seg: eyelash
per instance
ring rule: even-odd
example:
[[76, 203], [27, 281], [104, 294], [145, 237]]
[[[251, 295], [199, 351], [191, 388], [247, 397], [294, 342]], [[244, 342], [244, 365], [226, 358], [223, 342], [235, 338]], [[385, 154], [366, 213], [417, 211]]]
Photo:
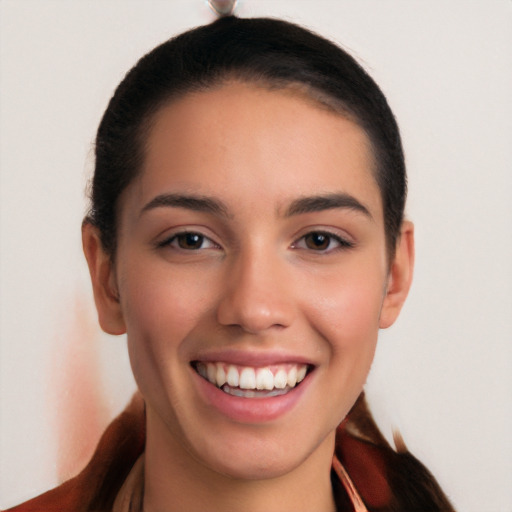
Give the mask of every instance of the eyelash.
[[[354, 243], [334, 233], [324, 230], [314, 230], [305, 234], [295, 241], [291, 246], [292, 249], [308, 250], [322, 254], [327, 254], [334, 251], [350, 249], [354, 247]], [[172, 247], [178, 250], [194, 252], [203, 249], [220, 248], [220, 246], [208, 237], [199, 232], [191, 231], [185, 231], [176, 233], [157, 244], [157, 248]], [[307, 246], [307, 238], [312, 236], [323, 237], [328, 245], [324, 248], [313, 248]], [[176, 241], [178, 245], [181, 240], [187, 241], [185, 237], [196, 237], [201, 247], [189, 248], [173, 245]], [[209, 242], [210, 247], [203, 247], [204, 242]], [[334, 240], [337, 245], [336, 247], [330, 247]], [[300, 245], [303, 240], [304, 246]], [[193, 243], [195, 240], [188, 240]]]
[[[324, 230], [315, 230], [307, 233], [301, 237], [291, 245], [293, 249], [298, 249], [309, 250], [321, 254], [328, 254], [335, 251], [350, 249], [354, 247], [354, 243], [334, 233]], [[306, 238], [314, 235], [327, 238], [327, 247], [322, 249], [307, 247], [300, 247], [299, 244], [302, 240], [307, 245]], [[338, 245], [335, 247], [329, 247], [333, 241]]]
[[172, 243], [176, 241], [179, 245], [180, 239], [184, 239], [187, 237], [196, 237], [201, 240], [201, 247], [206, 240], [211, 244], [211, 247], [206, 247], [207, 249], [214, 248], [219, 248], [220, 246], [208, 237], [199, 232], [191, 231], [182, 231], [184, 232], [175, 233], [170, 237], [165, 239], [157, 244], [157, 248], [172, 247], [178, 250], [187, 251], [195, 251], [201, 249], [205, 249], [205, 247], [191, 248], [187, 248], [174, 245]]

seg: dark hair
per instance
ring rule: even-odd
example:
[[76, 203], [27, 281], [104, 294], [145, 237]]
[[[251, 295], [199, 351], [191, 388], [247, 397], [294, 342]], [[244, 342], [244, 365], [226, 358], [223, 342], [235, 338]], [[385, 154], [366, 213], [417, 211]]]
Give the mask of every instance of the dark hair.
[[113, 257], [116, 245], [116, 209], [120, 194], [139, 173], [143, 163], [146, 134], [156, 111], [166, 102], [190, 92], [206, 90], [233, 78], [271, 88], [300, 87], [314, 99], [327, 107], [353, 120], [366, 132], [371, 142], [375, 161], [374, 175], [382, 196], [388, 254], [393, 254], [402, 221], [406, 194], [406, 176], [403, 152], [398, 126], [381, 90], [355, 59], [333, 43], [299, 26], [276, 19], [244, 19], [228, 16], [208, 25], [193, 29], [165, 42], [146, 55], [130, 70], [113, 95], [98, 129], [96, 141], [96, 165], [92, 183], [91, 208], [85, 220], [98, 227], [104, 249]]

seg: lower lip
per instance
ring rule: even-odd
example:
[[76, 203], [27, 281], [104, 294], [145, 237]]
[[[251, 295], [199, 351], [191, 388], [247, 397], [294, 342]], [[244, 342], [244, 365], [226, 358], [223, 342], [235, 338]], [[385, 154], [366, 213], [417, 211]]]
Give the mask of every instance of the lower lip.
[[284, 415], [295, 406], [306, 390], [309, 384], [311, 375], [309, 373], [306, 377], [299, 385], [291, 390], [287, 394], [266, 398], [246, 398], [234, 396], [226, 393], [199, 375], [192, 369], [196, 379], [200, 394], [204, 397], [208, 405], [213, 407], [224, 415], [234, 421], [242, 423], [262, 423], [274, 420]]

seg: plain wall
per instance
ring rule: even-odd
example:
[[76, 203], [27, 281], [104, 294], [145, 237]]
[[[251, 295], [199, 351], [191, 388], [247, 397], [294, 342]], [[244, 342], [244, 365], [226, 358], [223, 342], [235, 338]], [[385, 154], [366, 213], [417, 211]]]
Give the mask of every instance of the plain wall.
[[[505, 0], [458, 1], [362, 0], [244, 0], [237, 9], [240, 16], [278, 16], [304, 24], [342, 44], [360, 60], [384, 90], [401, 126], [408, 165], [410, 191], [407, 214], [416, 223], [417, 251], [415, 283], [398, 324], [383, 333], [367, 388], [372, 408], [388, 439], [393, 427], [400, 430], [409, 449], [431, 469], [460, 512], [502, 512], [512, 510], [512, 200], [512, 59], [512, 2]], [[8, 507], [50, 488], [80, 469], [109, 420], [123, 408], [134, 390], [124, 339], [102, 335], [97, 326], [86, 266], [81, 253], [80, 224], [86, 207], [85, 186], [93, 164], [92, 143], [99, 119], [117, 83], [140, 56], [175, 33], [214, 19], [203, 0], [68, 2], [48, 0], [2, 0], [0, 10], [0, 508]]]

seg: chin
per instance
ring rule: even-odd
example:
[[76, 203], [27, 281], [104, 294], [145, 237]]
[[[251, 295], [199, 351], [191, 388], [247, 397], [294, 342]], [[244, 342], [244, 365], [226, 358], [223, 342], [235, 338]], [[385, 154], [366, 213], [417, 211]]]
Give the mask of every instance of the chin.
[[314, 439], [310, 437], [311, 432], [297, 430], [292, 433], [287, 430], [284, 434], [282, 429], [275, 430], [271, 428], [254, 428], [250, 433], [245, 427], [242, 432], [224, 430], [225, 435], [211, 439], [196, 452], [196, 458], [199, 453], [201, 462], [217, 473], [236, 480], [263, 480], [279, 478], [291, 473], [302, 465], [319, 450], [324, 451], [320, 446], [325, 443], [326, 448], [332, 453], [330, 437], [324, 438], [320, 434]]
[[242, 458], [238, 457], [228, 463], [220, 463], [212, 464], [211, 469], [218, 473], [233, 479], [238, 480], [251, 481], [273, 479], [279, 478], [291, 472], [301, 464], [302, 460], [283, 460], [271, 455], [267, 456], [260, 456], [256, 457], [246, 457]]

